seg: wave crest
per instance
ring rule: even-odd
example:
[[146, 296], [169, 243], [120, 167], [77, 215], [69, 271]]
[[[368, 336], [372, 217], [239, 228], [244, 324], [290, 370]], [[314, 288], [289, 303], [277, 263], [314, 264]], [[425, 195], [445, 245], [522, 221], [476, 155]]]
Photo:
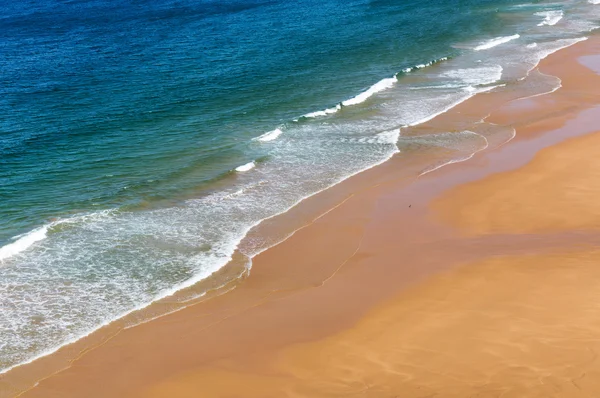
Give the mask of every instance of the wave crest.
[[372, 96], [377, 93], [393, 87], [397, 81], [397, 77], [396, 76], [389, 78], [383, 79], [375, 84], [365, 91], [350, 99], [342, 102], [342, 106], [350, 106], [359, 104], [365, 101]]
[[393, 87], [398, 81], [398, 75], [401, 73], [408, 73], [412, 71], [428, 67], [441, 62], [446, 61], [450, 58], [447, 57], [443, 57], [423, 64], [419, 64], [415, 66], [403, 69], [401, 72], [396, 74], [392, 77], [383, 79], [373, 85], [366, 90], [357, 95], [356, 96], [342, 102], [334, 107], [329, 108], [322, 110], [308, 113], [302, 116], [305, 118], [312, 118], [321, 117], [333, 114], [341, 110], [343, 106], [353, 106], [364, 102], [377, 93]]
[[497, 46], [508, 42], [519, 38], [521, 36], [518, 34], [514, 34], [516, 35], [500, 37], [489, 40], [480, 44], [474, 48], [474, 51], [478, 51], [490, 49]]
[[255, 139], [255, 140], [263, 142], [267, 142], [272, 141], [278, 138], [283, 132], [281, 129], [278, 128], [276, 129], [268, 132], [256, 138]]
[[552, 26], [559, 22], [563, 17], [563, 11], [561, 10], [550, 10], [552, 11], [547, 11], [535, 13], [534, 15], [544, 17], [544, 20], [537, 25], [538, 26], [543, 26], [545, 25]]
[[415, 70], [422, 69], [447, 60], [450, 58], [446, 57], [442, 57], [442, 58], [430, 61], [430, 62], [424, 64], [414, 65], [416, 66], [406, 68], [401, 71], [404, 73], [409, 73]]
[[312, 112], [307, 114], [303, 115], [303, 117], [308, 118], [314, 118], [324, 116], [335, 113], [339, 110], [341, 109], [341, 105], [338, 104], [336, 107], [328, 108], [324, 110]]
[[334, 107], [328, 108], [324, 110], [308, 113], [302, 116], [305, 118], [313, 118], [325, 116], [335, 113], [342, 109], [343, 106], [353, 106], [364, 102], [372, 96], [377, 93], [393, 87], [396, 82], [398, 81], [396, 76], [383, 79], [373, 85], [366, 90], [357, 95], [356, 96], [342, 102]]
[[254, 168], [256, 165], [254, 161], [242, 165], [235, 168], [235, 171], [240, 172], [245, 172], [250, 170]]
[[47, 236], [48, 230], [52, 224], [48, 224], [33, 230], [25, 234], [18, 236], [15, 241], [4, 246], [0, 248], [0, 262], [1, 262], [13, 256], [26, 250], [34, 244], [39, 241], [44, 240]]

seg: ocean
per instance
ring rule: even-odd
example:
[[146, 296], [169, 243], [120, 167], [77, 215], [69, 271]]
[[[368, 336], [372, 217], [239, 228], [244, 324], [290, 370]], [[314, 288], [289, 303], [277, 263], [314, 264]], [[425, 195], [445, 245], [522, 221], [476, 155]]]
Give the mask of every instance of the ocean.
[[[482, 91], [510, 89], [523, 80], [543, 57], [583, 39], [600, 25], [600, 0], [535, 1], [495, 0], [323, 0], [129, 0], [29, 0], [0, 4], [0, 373], [49, 353], [130, 312], [205, 279], [228, 263], [236, 251], [250, 268], [253, 256], [278, 242], [271, 237], [255, 237], [240, 247], [240, 242], [252, 227], [291, 208], [300, 201], [394, 156], [409, 156], [411, 145], [481, 149], [474, 132], [454, 131], [416, 137], [403, 136], [403, 130], [428, 120]], [[531, 92], [548, 90], [548, 81], [541, 81]]]

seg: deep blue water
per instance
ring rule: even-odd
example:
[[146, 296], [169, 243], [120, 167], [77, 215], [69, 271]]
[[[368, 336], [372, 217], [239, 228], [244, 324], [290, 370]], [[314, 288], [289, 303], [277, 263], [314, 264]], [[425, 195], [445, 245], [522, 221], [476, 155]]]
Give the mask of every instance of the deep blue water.
[[[599, 7], [582, 0], [556, 2], [503, 0], [297, 0], [255, 1], [159, 0], [69, 1], [33, 0], [0, 3], [0, 305], [0, 369], [10, 367], [74, 338], [104, 322], [206, 276], [224, 264], [248, 229], [263, 219], [284, 211], [301, 199], [394, 155], [402, 126], [418, 123], [494, 84], [515, 82], [544, 55], [582, 36], [597, 25]], [[471, 140], [469, 134], [431, 138], [431, 144], [444, 146]], [[370, 92], [334, 113], [334, 106], [372, 88]], [[542, 24], [549, 10], [564, 16], [559, 22]], [[321, 117], [301, 117], [327, 108], [332, 113]], [[436, 67], [401, 71], [436, 60]], [[255, 139], [271, 131], [278, 131], [274, 140]], [[513, 36], [502, 45], [494, 46], [494, 39]], [[252, 162], [247, 172], [235, 171], [236, 167]], [[267, 244], [258, 242], [248, 256]]]

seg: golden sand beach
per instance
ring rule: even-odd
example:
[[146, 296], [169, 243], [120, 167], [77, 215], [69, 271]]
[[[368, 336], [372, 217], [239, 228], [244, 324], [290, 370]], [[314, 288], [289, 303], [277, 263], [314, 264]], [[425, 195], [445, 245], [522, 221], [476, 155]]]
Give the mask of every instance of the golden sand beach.
[[300, 217], [304, 208], [326, 203], [322, 217], [311, 219], [289, 239], [255, 257], [252, 272], [235, 290], [131, 328], [116, 328], [102, 338], [93, 335], [71, 346], [67, 356], [64, 351], [6, 373], [0, 381], [6, 392], [23, 391], [21, 397], [527, 397], [595, 397], [600, 395], [600, 363], [596, 360], [600, 349], [600, 206], [597, 195], [600, 190], [600, 108], [600, 76], [589, 66], [597, 61], [580, 58], [600, 52], [600, 39], [595, 37], [549, 56], [539, 67], [541, 72], [561, 78], [563, 87], [550, 94], [513, 101], [512, 94], [492, 93], [479, 95], [423, 126], [449, 125], [466, 117], [483, 118], [517, 134], [513, 140], [502, 139], [467, 160], [412, 178], [398, 170], [421, 170], [437, 152], [411, 158], [410, 164], [398, 157], [356, 176], [306, 202], [282, 218]]
[[600, 387], [600, 365], [597, 360], [600, 349], [600, 318], [596, 315], [600, 309], [600, 251], [591, 248], [587, 250], [532, 255], [500, 257], [466, 265], [457, 270], [431, 279], [372, 312], [352, 328], [324, 340], [295, 345], [281, 351], [256, 369], [225, 361], [205, 369], [188, 372], [158, 384], [140, 396], [155, 397], [196, 397], [200, 390], [204, 396], [267, 397], [285, 396], [312, 397], [572, 397], [594, 396]]

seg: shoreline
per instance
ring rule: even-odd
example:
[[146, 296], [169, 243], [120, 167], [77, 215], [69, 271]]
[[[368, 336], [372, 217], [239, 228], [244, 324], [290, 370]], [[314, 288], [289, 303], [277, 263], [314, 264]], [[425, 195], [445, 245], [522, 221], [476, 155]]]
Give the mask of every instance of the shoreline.
[[[250, 271], [252, 259], [261, 253], [286, 240], [299, 230], [310, 224], [305, 224], [285, 232], [286, 236], [250, 255], [240, 254], [239, 249], [241, 243], [249, 239], [249, 234], [271, 220], [279, 218], [298, 206], [302, 206], [303, 202], [343, 183], [359, 174], [381, 165], [400, 152], [397, 150], [384, 159], [354, 173], [344, 177], [331, 185], [300, 199], [289, 208], [260, 220], [249, 228], [235, 246], [234, 252], [225, 265], [213, 271], [208, 275], [198, 275], [175, 286], [160, 294], [150, 302], [141, 304], [134, 308], [89, 330], [69, 341], [43, 352], [24, 362], [0, 370], [0, 377], [14, 369], [24, 366], [57, 352], [110, 326], [114, 323], [129, 323], [129, 318], [139, 319], [124, 328], [129, 328], [178, 311], [187, 307], [186, 303], [175, 309], [153, 316], [139, 315], [150, 307], [168, 302], [176, 301], [185, 303], [202, 301], [216, 291], [225, 290], [226, 294], [229, 285], [239, 283], [246, 277]], [[40, 240], [45, 239], [48, 229], [70, 219], [66, 218], [44, 224], [28, 232], [16, 236], [14, 241], [0, 248], [7, 249], [11, 256], [24, 250], [19, 248], [13, 254], [12, 247], [23, 239], [30, 245]], [[404, 126], [398, 129], [417, 126], [429, 122], [478, 94], [488, 92], [484, 89], [426, 118], [408, 126]], [[450, 59], [450, 57], [444, 57], [406, 69], [393, 75], [395, 79], [400, 73], [408, 74], [412, 71], [428, 67]], [[319, 209], [322, 213], [313, 215], [313, 222], [337, 207], [340, 203], [331, 208], [320, 204]], [[279, 131], [275, 138], [282, 132], [277, 128], [252, 139], [262, 141], [260, 138]], [[361, 96], [379, 84], [380, 81], [351, 99]], [[302, 118], [311, 118], [325, 116], [330, 113], [318, 116], [301, 116], [292, 121], [296, 122]], [[238, 271], [243, 268], [236, 277], [229, 279], [232, 272]], [[108, 213], [119, 211], [115, 208], [102, 210]], [[240, 265], [240, 262], [249, 263], [250, 266]], [[443, 164], [427, 172], [432, 171], [447, 164]], [[319, 114], [325, 111], [317, 111], [310, 114]], [[240, 261], [239, 255], [246, 257]], [[222, 273], [229, 276], [221, 278]], [[172, 301], [173, 296], [178, 299]], [[455, 163], [451, 160], [448, 164]], [[345, 106], [357, 105], [358, 103]]]
[[[288, 246], [298, 245], [302, 248], [301, 253], [308, 253], [315, 245], [317, 241], [328, 240], [328, 247], [335, 247], [336, 253], [327, 253], [326, 248], [318, 248], [319, 255], [311, 255], [319, 258], [319, 266], [325, 263], [332, 264], [338, 264], [339, 267], [329, 267], [324, 270], [315, 265], [307, 268], [310, 270], [302, 269], [302, 261], [294, 266], [287, 266], [287, 271], [299, 269], [305, 274], [301, 275], [281, 275], [282, 271], [278, 269], [275, 265], [282, 263], [289, 254], [289, 248], [281, 248], [278, 246], [285, 246], [280, 243], [255, 257], [257, 263], [256, 270], [253, 268], [251, 276], [244, 281], [242, 285], [255, 284], [251, 282], [257, 278], [269, 281], [265, 286], [257, 286], [262, 289], [262, 293], [254, 297], [255, 301], [257, 296], [260, 303], [265, 302], [267, 303], [275, 297], [281, 301], [286, 300], [284, 289], [286, 292], [293, 291], [298, 291], [302, 292], [306, 289], [312, 290], [313, 285], [317, 286], [320, 280], [321, 285], [332, 281], [332, 277], [338, 274], [341, 269], [349, 265], [346, 261], [353, 258], [359, 251], [363, 242], [363, 238], [365, 234], [360, 232], [366, 229], [371, 220], [364, 216], [366, 213], [364, 207], [373, 205], [378, 199], [378, 195], [382, 195], [386, 188], [389, 190], [385, 195], [398, 195], [398, 193], [390, 194], [389, 191], [401, 190], [403, 194], [408, 193], [398, 188], [404, 184], [411, 187], [406, 190], [409, 191], [408, 197], [414, 198], [418, 201], [422, 198], [428, 195], [434, 195], [433, 191], [440, 191], [440, 187], [433, 187], [431, 180], [435, 180], [437, 184], [444, 179], [442, 190], [451, 185], [456, 185], [465, 180], [471, 178], [476, 178], [477, 173], [465, 173], [461, 176], [452, 176], [461, 173], [442, 169], [441, 174], [427, 179], [423, 182], [416, 183], [408, 176], [399, 175], [393, 171], [400, 165], [404, 167], [402, 160], [393, 158], [375, 168], [368, 169], [350, 178], [354, 181], [348, 182], [348, 179], [343, 182], [317, 194], [319, 197], [315, 199], [315, 195], [307, 199], [310, 202], [316, 202], [323, 201], [322, 196], [332, 196], [338, 199], [345, 196], [344, 200], [326, 212], [310, 222], [305, 226], [295, 231], [290, 238], [282, 242], [294, 241], [284, 245]], [[192, 305], [179, 310], [176, 313], [158, 318], [143, 325], [147, 337], [153, 334], [151, 325], [158, 323], [161, 325], [161, 332], [165, 333], [168, 328], [167, 324], [170, 322], [167, 318], [172, 318], [174, 322], [182, 322], [185, 317], [182, 313], [185, 312], [200, 311], [197, 307], [221, 307], [225, 309], [214, 310], [215, 314], [218, 312], [225, 314], [233, 308], [239, 307], [239, 303], [243, 302], [244, 295], [248, 295], [248, 292], [241, 292], [241, 298], [232, 298], [228, 295], [215, 297], [220, 303], [209, 302]], [[455, 122], [457, 118], [462, 117], [462, 112], [473, 105], [468, 102], [473, 102], [472, 98], [458, 105], [436, 119], [435, 123], [450, 123]], [[402, 214], [408, 217], [409, 221], [418, 224], [420, 223], [423, 230], [435, 230], [440, 226], [424, 225], [422, 220], [428, 212], [426, 209], [415, 205], [410, 215]], [[338, 223], [335, 225], [348, 227], [350, 231], [338, 238], [331, 237], [330, 234], [336, 234], [327, 224], [328, 223]], [[415, 170], [428, 161], [432, 153], [422, 154], [423, 159], [410, 159], [413, 163], [407, 166]], [[355, 214], [362, 214], [362, 216], [348, 222], [344, 222], [342, 216], [337, 213], [344, 213], [345, 216], [354, 213], [345, 208], [349, 207], [358, 209]], [[351, 320], [344, 323], [339, 322], [333, 327], [325, 328], [319, 333], [326, 335], [334, 329], [344, 328], [352, 324]], [[499, 112], [493, 120], [502, 124], [503, 118], [516, 116], [514, 111], [510, 110], [504, 113]], [[284, 218], [289, 218], [299, 217], [297, 213], [302, 213], [305, 209], [288, 212]], [[412, 284], [428, 275], [419, 275], [418, 274], [412, 276]], [[316, 224], [320, 231], [315, 231], [313, 226], [310, 238], [306, 229]], [[351, 318], [356, 318], [360, 316], [361, 311], [349, 311], [353, 313]], [[477, 162], [481, 162], [480, 156], [483, 154], [476, 151], [477, 155], [473, 156]], [[301, 206], [310, 208], [311, 206], [319, 207], [319, 203], [314, 204], [311, 203]], [[115, 339], [109, 339], [108, 343], [104, 342], [103, 345], [115, 344]], [[559, 51], [560, 53], [581, 45], [581, 43], [574, 46]], [[417, 239], [416, 242], [426, 246], [428, 240], [420, 241]], [[546, 62], [542, 61], [543, 64], [551, 64], [546, 66], [551, 69], [553, 61]], [[522, 141], [524, 137], [520, 137], [518, 133], [514, 141]], [[252, 291], [256, 286], [246, 286], [246, 291]], [[261, 263], [271, 264], [269, 267], [259, 266], [259, 260]], [[372, 242], [367, 242], [373, 249], [378, 246]], [[73, 367], [68, 369], [64, 373], [71, 373]], [[346, 290], [347, 288], [337, 286], [336, 289]], [[469, 111], [475, 113], [482, 111], [478, 109]], [[119, 330], [120, 337], [127, 334]], [[415, 129], [428, 128], [423, 126], [417, 126]], [[384, 298], [378, 297], [376, 301], [381, 302]], [[535, 135], [537, 131], [531, 131], [529, 135]], [[452, 265], [452, 261], [448, 261], [447, 267]], [[130, 328], [127, 332], [135, 330], [139, 328]], [[555, 59], [552, 54], [547, 59]], [[400, 289], [397, 286], [392, 290], [396, 291]], [[100, 350], [89, 351], [94, 354]], [[464, 260], [456, 260], [455, 263], [459, 263]], [[88, 356], [82, 356], [78, 362]], [[219, 319], [219, 316], [212, 314], [215, 318]], [[380, 235], [382, 232], [378, 232], [373, 235]], [[60, 374], [56, 376], [60, 379], [62, 375]], [[353, 310], [353, 308], [346, 308], [346, 310]], [[570, 84], [563, 79], [566, 85]], [[278, 220], [277, 222], [281, 222], [285, 223], [285, 221]], [[449, 174], [451, 178], [445, 179]], [[540, 98], [546, 98], [543, 94]], [[33, 393], [37, 388], [30, 391]], [[407, 199], [402, 201], [408, 203]], [[373, 181], [373, 176], [377, 177]], [[296, 276], [301, 276], [301, 278], [296, 278]], [[277, 225], [273, 226], [276, 230]], [[293, 251], [298, 252], [297, 248]], [[237, 304], [233, 301], [238, 300]], [[597, 40], [597, 37], [591, 40]], [[358, 198], [361, 195], [365, 197]], [[400, 184], [397, 180], [401, 180]], [[421, 220], [417, 220], [420, 216]], [[363, 312], [367, 312], [366, 308]], [[430, 273], [435, 273], [435, 270]], [[388, 188], [392, 186], [395, 188]]]

